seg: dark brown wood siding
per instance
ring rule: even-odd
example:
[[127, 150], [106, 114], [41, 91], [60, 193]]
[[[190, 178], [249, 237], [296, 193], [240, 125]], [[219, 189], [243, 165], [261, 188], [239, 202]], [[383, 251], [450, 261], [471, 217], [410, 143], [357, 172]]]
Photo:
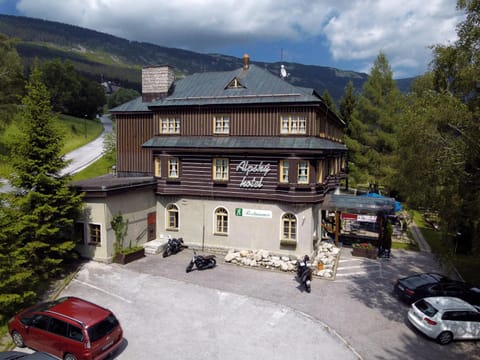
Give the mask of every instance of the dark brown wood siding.
[[[317, 162], [318, 158], [310, 157], [301, 159], [310, 161], [310, 184], [296, 184], [296, 166], [300, 158], [289, 157], [285, 154], [265, 156], [234, 156], [225, 154], [224, 158], [229, 158], [229, 180], [225, 182], [215, 182], [212, 175], [212, 162], [216, 155], [183, 153], [163, 153], [153, 154], [161, 158], [162, 166], [162, 177], [157, 179], [157, 193], [161, 195], [173, 195], [213, 197], [224, 197], [244, 199], [271, 200], [290, 202], [302, 202], [309, 203], [321, 201], [326, 191], [333, 186], [338, 186], [345, 174], [341, 173], [327, 178], [323, 184], [315, 184]], [[180, 178], [171, 181], [166, 177], [168, 157], [177, 157], [180, 162]], [[288, 158], [290, 166], [290, 184], [283, 184], [279, 183], [279, 172], [278, 165], [280, 160]], [[257, 165], [261, 163], [265, 166], [269, 166], [269, 171], [265, 176], [258, 173], [251, 173], [247, 175], [239, 166], [242, 162], [248, 161], [250, 165]], [[259, 184], [261, 181], [262, 187], [241, 187], [243, 181]]]
[[149, 175], [153, 174], [153, 159], [151, 150], [142, 148], [142, 146], [147, 140], [151, 138], [154, 131], [153, 120], [153, 114], [144, 113], [146, 114], [124, 115], [116, 115], [117, 149], [117, 172], [124, 175], [129, 174], [133, 176], [144, 175]]
[[155, 113], [155, 120], [154, 135], [160, 135], [160, 119], [166, 117], [174, 117], [180, 119], [180, 136], [209, 136], [214, 135], [214, 124], [213, 120], [215, 116], [222, 115], [228, 116], [230, 120], [230, 136], [280, 136], [280, 115], [299, 114], [304, 115], [307, 120], [306, 134], [302, 136], [318, 136], [319, 131], [316, 118], [318, 106], [271, 106], [267, 107], [214, 107], [208, 108], [202, 107], [182, 109], [162, 110]]

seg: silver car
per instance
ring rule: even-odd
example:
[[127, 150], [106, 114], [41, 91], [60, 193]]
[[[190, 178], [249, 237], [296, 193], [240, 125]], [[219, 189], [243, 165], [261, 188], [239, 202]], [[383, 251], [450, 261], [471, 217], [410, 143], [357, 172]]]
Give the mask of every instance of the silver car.
[[427, 297], [412, 304], [408, 314], [408, 318], [411, 324], [423, 333], [429, 337], [437, 340], [440, 344], [444, 345], [449, 343], [453, 340], [462, 339], [480, 339], [480, 310], [472, 305], [458, 298], [452, 297]]

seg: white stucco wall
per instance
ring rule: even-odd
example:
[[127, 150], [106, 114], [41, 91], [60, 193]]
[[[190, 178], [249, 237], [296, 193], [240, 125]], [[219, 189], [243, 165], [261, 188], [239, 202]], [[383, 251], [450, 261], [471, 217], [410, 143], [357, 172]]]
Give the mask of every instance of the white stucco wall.
[[[247, 202], [227, 200], [209, 200], [167, 197], [159, 197], [157, 204], [157, 237], [164, 237], [170, 235], [174, 237], [183, 237], [186, 244], [207, 247], [245, 249], [265, 249], [281, 254], [311, 254], [313, 250], [313, 239], [315, 222], [313, 217], [318, 216], [318, 210], [310, 205], [303, 205], [281, 204], [261, 202]], [[288, 212], [295, 214], [297, 221], [297, 243], [295, 247], [289, 246], [282, 246], [280, 242], [282, 231], [282, 215]], [[228, 235], [215, 235], [215, 209], [220, 206], [228, 210]], [[175, 204], [179, 210], [179, 231], [166, 231], [166, 206], [171, 203]], [[246, 216], [246, 209], [257, 211], [258, 216]], [[239, 208], [243, 209], [243, 216], [238, 216], [234, 211]], [[261, 215], [270, 215], [271, 217]]]
[[[111, 195], [106, 198], [90, 199], [86, 199], [84, 213], [82, 221], [85, 223], [85, 236], [84, 243], [77, 246], [77, 250], [84, 256], [99, 261], [106, 262], [110, 262], [113, 257], [115, 235], [110, 223], [113, 216], [121, 212], [124, 219], [129, 222], [127, 235], [124, 240], [124, 247], [140, 245], [147, 241], [147, 214], [155, 211], [155, 197], [151, 189], [145, 189], [126, 192], [115, 195]], [[88, 245], [88, 223], [97, 224], [101, 225], [101, 242], [100, 246]]]

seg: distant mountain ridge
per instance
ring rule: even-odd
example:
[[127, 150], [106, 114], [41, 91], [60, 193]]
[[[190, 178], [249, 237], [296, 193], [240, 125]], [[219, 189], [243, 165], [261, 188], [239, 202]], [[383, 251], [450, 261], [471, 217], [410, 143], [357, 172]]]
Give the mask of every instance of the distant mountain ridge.
[[[32, 18], [6, 15], [0, 15], [0, 32], [10, 37], [19, 39], [17, 50], [25, 65], [31, 65], [35, 57], [43, 61], [58, 58], [71, 61], [77, 70], [89, 78], [101, 81], [113, 81], [124, 87], [141, 90], [141, 66], [167, 64], [174, 66], [177, 76], [183, 76], [198, 72], [232, 70], [242, 66], [242, 59], [220, 54], [203, 54], [190, 51], [123, 39], [115, 36], [72, 25]], [[251, 58], [251, 62], [266, 69], [274, 74], [280, 74], [280, 65], [284, 64], [290, 74], [288, 81], [294, 85], [315, 89], [321, 94], [326, 88], [337, 103], [344, 93], [345, 88], [350, 80], [358, 91], [368, 78], [368, 74], [327, 67], [285, 62], [265, 63]], [[412, 78], [397, 81], [400, 91], [408, 91]]]

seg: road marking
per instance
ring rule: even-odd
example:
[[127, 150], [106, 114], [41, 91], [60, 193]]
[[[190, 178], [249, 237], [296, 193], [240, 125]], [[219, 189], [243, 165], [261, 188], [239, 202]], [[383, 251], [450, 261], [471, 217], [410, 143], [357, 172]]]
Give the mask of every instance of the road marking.
[[338, 273], [337, 271], [336, 277], [348, 276], [359, 275], [363, 275], [368, 273], [364, 271], [358, 271], [360, 272], [344, 273]]
[[73, 279], [73, 281], [79, 282], [81, 284], [90, 287], [94, 289], [102, 292], [109, 295], [117, 298], [121, 300], [130, 304], [134, 303], [133, 302], [123, 297], [107, 291], [94, 285], [87, 283], [77, 279]]

